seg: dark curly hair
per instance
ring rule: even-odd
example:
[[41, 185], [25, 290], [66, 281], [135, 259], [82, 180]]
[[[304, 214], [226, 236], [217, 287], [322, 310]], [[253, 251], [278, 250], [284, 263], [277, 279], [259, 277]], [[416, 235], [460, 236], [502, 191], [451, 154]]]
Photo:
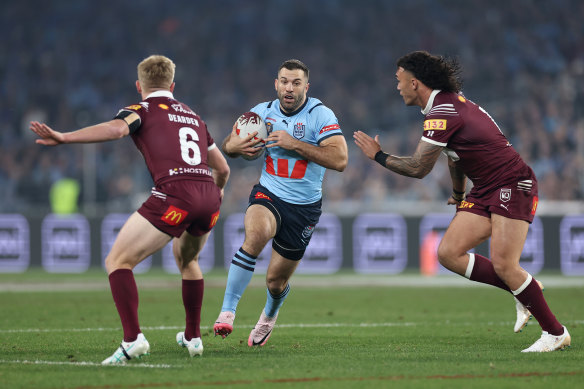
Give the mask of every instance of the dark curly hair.
[[397, 66], [412, 73], [415, 77], [431, 89], [437, 89], [448, 92], [460, 92], [462, 88], [462, 81], [460, 78], [461, 69], [457, 60], [453, 58], [448, 58], [432, 55], [425, 51], [414, 51], [398, 59]]

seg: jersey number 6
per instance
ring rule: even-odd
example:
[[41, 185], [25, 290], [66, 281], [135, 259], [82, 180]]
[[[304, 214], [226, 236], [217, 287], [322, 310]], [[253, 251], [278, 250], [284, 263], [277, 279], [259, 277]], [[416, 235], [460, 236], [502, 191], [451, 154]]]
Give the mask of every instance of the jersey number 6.
[[187, 164], [192, 165], [199, 165], [201, 162], [201, 155], [200, 148], [196, 142], [200, 140], [199, 139], [198, 135], [194, 129], [187, 127], [182, 127], [179, 131], [179, 137], [181, 149], [181, 157]]

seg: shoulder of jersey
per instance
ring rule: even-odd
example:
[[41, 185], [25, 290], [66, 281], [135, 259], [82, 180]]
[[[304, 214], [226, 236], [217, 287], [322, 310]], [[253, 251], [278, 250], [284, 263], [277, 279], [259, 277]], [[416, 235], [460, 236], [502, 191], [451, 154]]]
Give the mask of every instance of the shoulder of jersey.
[[433, 106], [430, 110], [426, 116], [457, 116], [458, 114], [452, 99], [452, 95], [448, 93], [444, 93], [440, 92], [442, 93], [437, 94], [433, 102]]
[[273, 101], [268, 101], [260, 103], [253, 107], [250, 111], [256, 112], [260, 111], [265, 111], [274, 108], [274, 107], [278, 107], [277, 102], [278, 104], [278, 100], [277, 99]]

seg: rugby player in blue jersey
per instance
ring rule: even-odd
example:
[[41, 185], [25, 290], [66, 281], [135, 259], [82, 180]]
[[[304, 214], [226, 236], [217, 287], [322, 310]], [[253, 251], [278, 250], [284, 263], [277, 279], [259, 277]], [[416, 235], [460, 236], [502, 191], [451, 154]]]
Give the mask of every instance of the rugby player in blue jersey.
[[[279, 68], [275, 84], [277, 99], [257, 105], [250, 110], [260, 115], [266, 124], [269, 134], [267, 139], [263, 167], [259, 183], [252, 190], [244, 220], [245, 238], [241, 247], [235, 254], [230, 265], [222, 309], [214, 325], [214, 333], [224, 338], [232, 332], [237, 305], [253, 274], [257, 257], [272, 238], [272, 253], [266, 276], [267, 300], [257, 323], [248, 338], [248, 346], [263, 346], [271, 336], [280, 308], [290, 291], [289, 280], [302, 258], [321, 213], [322, 182], [326, 169], [344, 170], [348, 162], [348, 151], [346, 142], [334, 113], [318, 99], [306, 96], [309, 86], [309, 71], [306, 65], [297, 59], [284, 61]], [[255, 133], [243, 139], [236, 134], [236, 126], [223, 142], [222, 149], [231, 158], [243, 155], [250, 157], [261, 151], [253, 147], [261, 140], [252, 140]]]

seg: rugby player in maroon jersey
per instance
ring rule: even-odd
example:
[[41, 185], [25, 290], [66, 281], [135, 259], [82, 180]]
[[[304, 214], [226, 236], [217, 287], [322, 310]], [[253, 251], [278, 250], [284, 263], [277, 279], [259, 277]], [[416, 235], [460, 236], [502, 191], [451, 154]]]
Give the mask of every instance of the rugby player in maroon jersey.
[[136, 87], [142, 99], [140, 103], [124, 107], [112, 120], [66, 133], [55, 131], [43, 123], [31, 122], [30, 129], [40, 136], [35, 143], [51, 146], [67, 143], [87, 143], [114, 140], [130, 135], [144, 158], [155, 185], [150, 196], [137, 211], [132, 214], [121, 229], [105, 262], [114, 301], [122, 323], [124, 339], [113, 355], [104, 360], [101, 364], [122, 364], [133, 358], [139, 358], [149, 353], [150, 346], [140, 329], [138, 317], [138, 292], [132, 269], [150, 255], [166, 246], [173, 239], [173, 251], [182, 279], [182, 294], [186, 317], [185, 331], [176, 334], [177, 345], [187, 348], [191, 356], [202, 355], [203, 347], [200, 337], [200, 318], [204, 286], [203, 275], [198, 264], [198, 257], [218, 217], [224, 189], [229, 176], [229, 166], [207, 129], [205, 122], [187, 106], [173, 98], [175, 65], [169, 58], [154, 54], [139, 63]]
[[[412, 156], [403, 157], [386, 154], [381, 149], [378, 134], [374, 139], [361, 131], [354, 132], [354, 141], [365, 155], [390, 170], [402, 175], [421, 179], [430, 172], [441, 153], [447, 154], [453, 190], [447, 204], [457, 205], [457, 211], [438, 248], [438, 259], [443, 266], [471, 280], [492, 285], [510, 292], [516, 297], [517, 317], [515, 332], [519, 332], [533, 314], [542, 328], [542, 337], [522, 352], [541, 352], [558, 350], [570, 345], [571, 339], [567, 329], [554, 316], [543, 296], [541, 284], [522, 268], [519, 263], [529, 226], [534, 217], [538, 201], [536, 176], [507, 140], [496, 123], [486, 111], [462, 95], [458, 63], [454, 60], [432, 55], [422, 50], [405, 55], [397, 61], [397, 87], [406, 105], [421, 107], [425, 118], [422, 138]], [[468, 251], [491, 237], [491, 260]], [[472, 182], [473, 188], [466, 194], [466, 178]]]

